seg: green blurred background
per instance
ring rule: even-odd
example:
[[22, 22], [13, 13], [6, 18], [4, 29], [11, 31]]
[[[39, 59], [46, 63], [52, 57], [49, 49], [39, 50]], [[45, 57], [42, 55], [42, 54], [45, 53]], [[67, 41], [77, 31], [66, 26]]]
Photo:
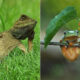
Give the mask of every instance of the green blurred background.
[[[35, 28], [35, 36], [33, 42], [33, 50], [26, 55], [23, 54], [25, 53], [23, 53], [17, 48], [12, 51], [9, 55], [10, 56], [6, 56], [1, 62], [0, 60], [0, 80], [40, 80], [40, 43], [39, 45], [40, 41], [40, 36], [39, 38], [40, 34], [40, 0], [0, 0], [0, 32], [2, 32], [9, 29], [13, 26], [16, 21], [17, 20], [18, 20], [21, 15], [24, 14], [36, 20], [37, 22], [37, 24]], [[21, 42], [26, 46], [26, 48], [28, 47], [27, 44], [27, 39]]]
[[[41, 80], [80, 80], [80, 55], [77, 60], [73, 62], [70, 62], [63, 57], [61, 50], [59, 46], [58, 47], [54, 46], [48, 46], [47, 49], [44, 49], [44, 46], [41, 45]], [[49, 21], [62, 11], [62, 10], [68, 6], [74, 6], [76, 8], [78, 16], [77, 17], [77, 18], [64, 25], [63, 27], [55, 36], [52, 41], [60, 41], [61, 37], [63, 36], [64, 30], [68, 29], [73, 30], [75, 30], [79, 28], [80, 26], [78, 25], [80, 21], [80, 0], [41, 0], [41, 31], [40, 35], [41, 33], [40, 39], [43, 40], [44, 40], [45, 34], [46, 29], [49, 23]]]
[[[47, 0], [41, 0], [41, 25], [42, 29], [45, 27], [47, 27], [47, 25], [52, 18], [55, 18], [53, 17], [61, 12], [61, 10], [62, 10], [68, 6], [74, 6], [76, 8], [78, 16], [77, 18], [80, 22], [79, 18], [80, 16], [80, 1], [78, 0], [49, 0], [51, 1]], [[71, 23], [70, 24], [71, 26], [73, 22], [74, 23], [75, 21], [75, 25], [79, 25], [76, 23], [79, 22], [75, 20]]]

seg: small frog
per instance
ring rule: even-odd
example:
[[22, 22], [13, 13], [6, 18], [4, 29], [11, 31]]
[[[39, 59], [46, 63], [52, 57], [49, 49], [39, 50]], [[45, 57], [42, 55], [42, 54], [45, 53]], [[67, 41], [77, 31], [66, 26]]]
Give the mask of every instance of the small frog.
[[67, 46], [61, 46], [62, 53], [64, 56], [66, 58], [70, 61], [75, 61], [78, 57], [80, 52], [80, 48], [78, 47], [73, 47], [72, 48], [73, 44], [77, 43], [80, 44], [78, 41], [79, 37], [78, 35], [78, 31], [77, 30], [75, 31], [66, 31], [64, 32], [64, 36], [62, 40], [59, 42], [64, 43], [65, 42], [69, 45]]
[[13, 27], [9, 30], [1, 33], [0, 36], [0, 59], [7, 55], [8, 55], [9, 51], [10, 53], [17, 45], [23, 52], [27, 53], [26, 50], [25, 46], [22, 44], [20, 40], [25, 40], [23, 39], [28, 38], [28, 50], [29, 52], [32, 48], [32, 42], [34, 38], [34, 29], [36, 25], [37, 21], [36, 21], [33, 19], [25, 15], [23, 15], [18, 19], [20, 20], [17, 20]]

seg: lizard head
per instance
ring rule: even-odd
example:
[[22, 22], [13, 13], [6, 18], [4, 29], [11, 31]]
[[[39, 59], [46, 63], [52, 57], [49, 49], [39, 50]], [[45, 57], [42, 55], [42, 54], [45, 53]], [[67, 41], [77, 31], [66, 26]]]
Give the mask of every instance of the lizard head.
[[14, 28], [20, 28], [18, 29], [27, 27], [29, 28], [32, 29], [35, 27], [36, 23], [38, 22], [33, 19], [25, 15], [20, 15], [22, 16], [18, 19], [20, 20], [17, 20], [14, 26]]
[[36, 25], [37, 21], [36, 21], [33, 19], [25, 15], [21, 15], [21, 16], [16, 22], [10, 31], [13, 36], [18, 39], [25, 39], [25, 38], [30, 36], [31, 32], [33, 32]]

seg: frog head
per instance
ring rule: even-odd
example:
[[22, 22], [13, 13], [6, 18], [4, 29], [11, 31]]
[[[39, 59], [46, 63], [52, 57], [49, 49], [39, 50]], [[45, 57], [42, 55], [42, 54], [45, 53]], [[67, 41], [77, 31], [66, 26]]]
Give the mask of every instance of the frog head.
[[63, 42], [68, 41], [68, 42], [77, 41], [78, 37], [78, 32], [79, 34], [78, 30], [72, 31], [74, 30], [68, 31], [69, 30], [65, 31], [64, 30], [64, 35], [62, 39]]
[[67, 37], [74, 36], [78, 36], [78, 32], [79, 34], [78, 30], [74, 30], [76, 31], [64, 31], [64, 38]]

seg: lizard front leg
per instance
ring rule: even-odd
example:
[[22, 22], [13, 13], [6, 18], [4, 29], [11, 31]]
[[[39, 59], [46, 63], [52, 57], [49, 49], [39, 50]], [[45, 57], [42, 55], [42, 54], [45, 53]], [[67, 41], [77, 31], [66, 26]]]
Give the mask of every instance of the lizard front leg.
[[34, 34], [35, 34], [33, 30], [28, 38], [28, 51], [30, 52], [32, 50], [33, 44]]
[[25, 53], [27, 53], [26, 47], [21, 43], [18, 45], [19, 50], [20, 49]]
[[33, 45], [32, 42], [33, 44], [32, 39], [31, 41], [28, 37], [28, 51], [29, 53], [32, 49]]

